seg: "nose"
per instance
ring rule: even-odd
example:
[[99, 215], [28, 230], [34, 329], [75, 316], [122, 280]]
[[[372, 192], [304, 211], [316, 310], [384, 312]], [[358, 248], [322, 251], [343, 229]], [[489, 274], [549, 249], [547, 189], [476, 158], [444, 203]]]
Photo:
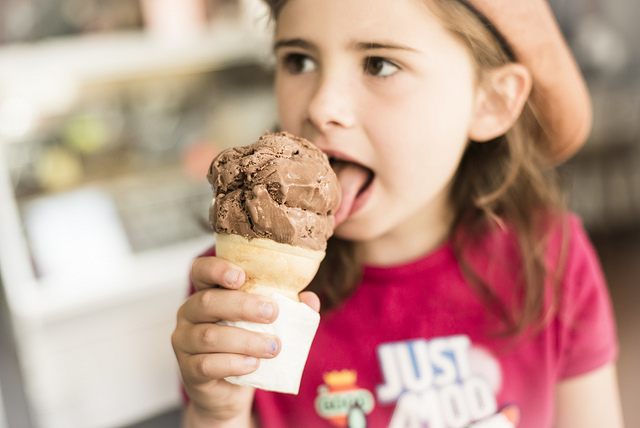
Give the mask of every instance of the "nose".
[[322, 131], [327, 131], [333, 128], [343, 128], [347, 129], [354, 126], [356, 117], [354, 109], [354, 95], [352, 90], [352, 84], [336, 75], [325, 75], [320, 78], [315, 91], [308, 105], [308, 113], [309, 121], [317, 128]]

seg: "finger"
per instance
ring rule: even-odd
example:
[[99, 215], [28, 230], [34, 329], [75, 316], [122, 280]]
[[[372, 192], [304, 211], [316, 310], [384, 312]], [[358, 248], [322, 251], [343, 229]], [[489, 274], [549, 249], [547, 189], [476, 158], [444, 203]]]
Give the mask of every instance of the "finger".
[[191, 270], [191, 278], [197, 291], [214, 287], [218, 285], [228, 288], [238, 289], [244, 282], [246, 277], [244, 271], [239, 267], [224, 259], [213, 257], [202, 257], [197, 259], [192, 263]]
[[277, 318], [279, 312], [278, 305], [271, 297], [251, 294], [236, 290], [230, 290], [215, 288], [209, 288], [195, 293], [182, 305], [178, 312], [178, 319], [184, 319], [191, 323], [209, 323], [221, 320], [236, 321], [247, 321], [266, 324], [271, 323]]
[[321, 304], [319, 299], [317, 295], [313, 292], [309, 291], [304, 291], [306, 292], [301, 292], [299, 295], [301, 302], [305, 303], [315, 311], [318, 312], [320, 311]]
[[236, 354], [226, 354], [219, 353], [215, 354], [198, 354], [191, 356], [185, 357], [180, 365], [182, 375], [186, 384], [199, 384], [221, 379], [230, 376], [238, 376], [248, 374], [254, 372], [259, 366], [259, 359], [254, 357]]
[[273, 335], [251, 331], [242, 328], [208, 323], [194, 325], [176, 339], [176, 346], [183, 351], [192, 354], [217, 353], [228, 353], [239, 354], [261, 358], [272, 358], [278, 355], [282, 346], [279, 338]]

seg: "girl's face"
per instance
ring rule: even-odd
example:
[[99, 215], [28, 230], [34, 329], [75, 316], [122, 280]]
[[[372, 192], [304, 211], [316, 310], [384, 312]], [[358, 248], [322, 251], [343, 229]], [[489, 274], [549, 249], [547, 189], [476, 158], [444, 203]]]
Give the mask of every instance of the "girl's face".
[[289, 0], [281, 11], [277, 25], [275, 50], [277, 59], [276, 92], [282, 129], [307, 138], [336, 160], [335, 166], [343, 191], [343, 203], [336, 217], [336, 236], [361, 242], [370, 249], [369, 261], [380, 263], [401, 262], [420, 255], [439, 244], [447, 234], [451, 216], [447, 193], [451, 181], [467, 143], [476, 97], [474, 64], [465, 47], [446, 30], [421, 0]]

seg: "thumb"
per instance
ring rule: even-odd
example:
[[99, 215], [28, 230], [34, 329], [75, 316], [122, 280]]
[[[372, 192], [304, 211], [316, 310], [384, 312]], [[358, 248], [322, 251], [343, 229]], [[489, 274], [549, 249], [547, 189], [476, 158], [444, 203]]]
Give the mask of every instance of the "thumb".
[[310, 307], [317, 312], [319, 312], [320, 308], [320, 301], [318, 297], [314, 292], [308, 291], [304, 291], [299, 294], [300, 301], [306, 304]]

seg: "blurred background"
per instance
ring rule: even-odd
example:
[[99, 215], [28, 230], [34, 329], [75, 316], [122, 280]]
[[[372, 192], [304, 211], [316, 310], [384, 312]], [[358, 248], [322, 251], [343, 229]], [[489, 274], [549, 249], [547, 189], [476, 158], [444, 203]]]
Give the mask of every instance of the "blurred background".
[[[222, 148], [251, 142], [276, 123], [271, 80], [270, 40], [266, 12], [259, 0], [0, 0], [0, 286], [0, 428], [177, 427], [179, 418], [179, 375], [169, 340], [177, 309], [185, 297], [188, 268], [193, 257], [211, 244], [207, 215], [212, 193], [204, 178], [210, 161]], [[621, 344], [619, 374], [627, 427], [640, 426], [640, 368], [640, 310], [640, 167], [640, 3], [634, 0], [552, 0], [552, 6], [586, 76], [594, 100], [595, 124], [586, 148], [560, 169], [570, 195], [570, 206], [581, 215], [601, 257], [614, 302]]]

